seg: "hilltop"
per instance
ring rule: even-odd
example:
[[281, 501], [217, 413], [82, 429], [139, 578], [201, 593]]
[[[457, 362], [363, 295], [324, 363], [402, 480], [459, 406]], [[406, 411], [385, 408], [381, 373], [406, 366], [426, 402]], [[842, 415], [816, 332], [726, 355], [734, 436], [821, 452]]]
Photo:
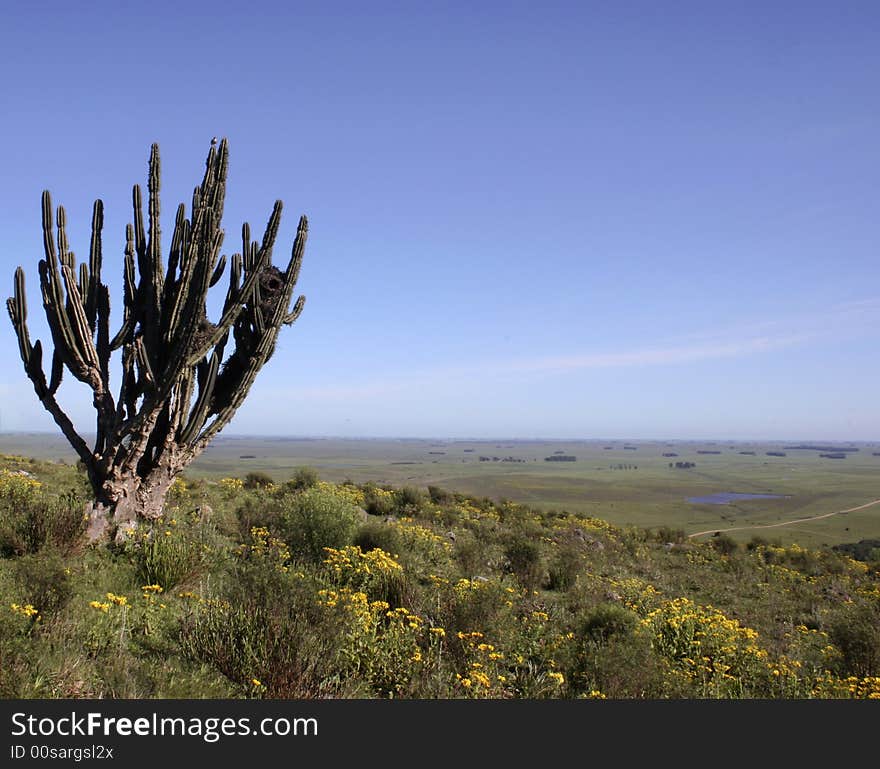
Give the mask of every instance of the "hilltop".
[[617, 526], [584, 513], [535, 509], [526, 505], [430, 488], [323, 481], [313, 469], [299, 468], [282, 482], [260, 472], [217, 479], [185, 477], [176, 483], [163, 516], [120, 547], [88, 546], [83, 537], [84, 482], [74, 465], [6, 455], [0, 466], [0, 697], [226, 698], [233, 697], [747, 698], [880, 697], [880, 566], [877, 549], [808, 549], [756, 537], [740, 543], [723, 534], [698, 542], [676, 529]]

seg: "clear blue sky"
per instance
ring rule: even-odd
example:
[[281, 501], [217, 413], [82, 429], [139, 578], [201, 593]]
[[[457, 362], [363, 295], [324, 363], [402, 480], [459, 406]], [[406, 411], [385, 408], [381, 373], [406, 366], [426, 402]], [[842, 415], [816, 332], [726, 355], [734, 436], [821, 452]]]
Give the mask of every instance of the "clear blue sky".
[[[277, 351], [226, 433], [383, 436], [880, 439], [880, 6], [875, 2], [351, 2], [49, 2], [6, 4], [0, 36], [0, 275], [10, 296], [15, 265], [26, 268], [34, 336], [48, 337], [39, 321], [40, 191], [47, 187], [68, 210], [73, 251], [85, 256], [92, 200], [106, 202], [105, 274], [118, 288], [132, 183], [144, 183], [150, 143], [159, 141], [163, 158], [163, 227], [200, 178], [211, 136], [228, 136], [231, 156], [225, 223], [229, 253], [244, 219], [261, 230], [276, 197], [287, 206], [278, 252], [286, 258], [300, 212], [310, 216], [310, 237], [298, 289], [309, 297], [301, 321], [282, 332]], [[0, 328], [2, 430], [55, 430], [22, 371], [9, 321]], [[84, 431], [94, 424], [88, 396], [68, 382], [63, 399]]]

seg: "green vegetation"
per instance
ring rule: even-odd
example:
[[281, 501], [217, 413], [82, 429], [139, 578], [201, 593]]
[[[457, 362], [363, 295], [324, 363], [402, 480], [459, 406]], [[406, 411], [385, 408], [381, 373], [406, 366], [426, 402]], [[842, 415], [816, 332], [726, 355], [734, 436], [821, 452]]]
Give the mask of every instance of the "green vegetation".
[[0, 462], [0, 514], [4, 545], [0, 566], [0, 697], [157, 697], [683, 698], [880, 698], [880, 562], [856, 560], [843, 552], [784, 544], [765, 534], [744, 544], [728, 536], [688, 539], [680, 529], [618, 526], [584, 513], [545, 510], [446, 490], [323, 481], [301, 466], [288, 481], [247, 485], [240, 477], [179, 479], [171, 490], [163, 516], [117, 545], [88, 545], [81, 526], [72, 525], [84, 479], [74, 466], [5, 456]]

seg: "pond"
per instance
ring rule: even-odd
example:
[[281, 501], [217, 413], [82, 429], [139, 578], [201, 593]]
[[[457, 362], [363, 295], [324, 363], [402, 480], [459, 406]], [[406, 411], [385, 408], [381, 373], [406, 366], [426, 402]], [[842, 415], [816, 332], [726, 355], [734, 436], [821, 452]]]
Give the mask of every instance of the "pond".
[[739, 493], [731, 492], [719, 492], [713, 494], [686, 498], [688, 502], [698, 504], [728, 504], [735, 501], [742, 501], [756, 499], [772, 499], [783, 498], [784, 495], [772, 494]]

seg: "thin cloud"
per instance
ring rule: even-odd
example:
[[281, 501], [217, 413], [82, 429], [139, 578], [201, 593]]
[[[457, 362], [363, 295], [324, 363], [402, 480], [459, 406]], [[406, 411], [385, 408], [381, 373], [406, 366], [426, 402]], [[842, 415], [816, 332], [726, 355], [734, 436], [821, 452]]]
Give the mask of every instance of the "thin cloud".
[[792, 335], [776, 338], [765, 336], [737, 341], [723, 341], [693, 345], [651, 347], [624, 351], [531, 359], [504, 364], [500, 370], [509, 371], [567, 371], [583, 369], [614, 368], [640, 366], [670, 365], [715, 359], [739, 357], [767, 352], [796, 345], [807, 341], [810, 337], [806, 335]]
[[419, 371], [406, 371], [380, 378], [349, 384], [312, 385], [276, 391], [278, 395], [325, 403], [402, 397], [430, 391], [439, 384], [448, 387], [452, 381], [486, 381], [498, 376], [567, 373], [585, 370], [685, 365], [705, 361], [744, 358], [817, 342], [857, 335], [867, 330], [874, 334], [880, 325], [880, 299], [868, 298], [822, 307], [808, 308], [781, 318], [760, 319], [735, 327], [700, 331], [648, 346], [597, 352], [581, 352], [563, 355], [482, 361]]
[[399, 395], [457, 379], [484, 381], [493, 377], [514, 374], [564, 373], [578, 370], [675, 365], [715, 359], [733, 358], [764, 353], [796, 345], [807, 341], [809, 337], [802, 335], [790, 335], [783, 337], [758, 337], [737, 341], [661, 346], [617, 351], [501, 361], [488, 361], [465, 366], [450, 367], [402, 374], [391, 379], [377, 380], [348, 385], [306, 386], [283, 391], [286, 397], [297, 397], [305, 400], [336, 401], [379, 398]]

